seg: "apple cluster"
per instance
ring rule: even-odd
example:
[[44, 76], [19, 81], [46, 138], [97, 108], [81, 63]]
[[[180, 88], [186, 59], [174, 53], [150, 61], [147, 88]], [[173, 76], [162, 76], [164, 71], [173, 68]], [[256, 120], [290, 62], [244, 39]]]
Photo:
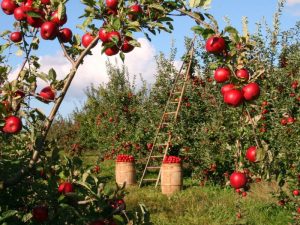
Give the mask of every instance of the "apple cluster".
[[[259, 85], [255, 82], [251, 82], [243, 86], [240, 90], [238, 85], [231, 82], [224, 85], [221, 89], [221, 94], [222, 92], [224, 102], [229, 105], [236, 107], [240, 105], [244, 100], [249, 101], [255, 100], [259, 97], [260, 93], [260, 89]], [[220, 36], [215, 35], [207, 39], [205, 47], [208, 53], [218, 54], [226, 52], [226, 43], [224, 38]], [[215, 70], [214, 74], [214, 78], [217, 83], [223, 83], [227, 82], [231, 80], [232, 71], [228, 67], [224, 66]], [[249, 82], [250, 76], [248, 69], [244, 68], [240, 68], [242, 69], [237, 69], [234, 73], [234, 77], [240, 82]]]
[[[57, 37], [64, 43], [70, 42], [72, 38], [72, 31], [68, 28], [61, 28], [67, 21], [67, 15], [65, 14], [65, 10], [59, 10], [52, 5], [50, 0], [39, 0], [41, 1], [26, 0], [21, 2], [13, 0], [2, 0], [1, 7], [4, 13], [8, 15], [13, 15], [16, 21], [19, 21], [30, 26], [34, 28], [40, 29], [40, 33], [41, 37], [45, 40], [53, 40]], [[23, 35], [21, 31], [16, 31], [11, 33], [10, 37], [11, 41], [15, 42], [19, 42], [23, 40]], [[63, 5], [58, 6], [65, 9]]]
[[[6, 115], [4, 119], [3, 117], [4, 122], [4, 126], [0, 126], [1, 131], [8, 134], [15, 134], [19, 133], [22, 129], [22, 121], [20, 117], [15, 115], [14, 114], [20, 109], [20, 105], [21, 101], [27, 96], [23, 90], [18, 90], [12, 93], [5, 93], [7, 92], [1, 90], [1, 94], [4, 99], [0, 104], [3, 108]], [[55, 98], [55, 90], [49, 86], [48, 86], [44, 88], [37, 94], [37, 98], [42, 101], [46, 103], [47, 103], [54, 100]], [[14, 107], [12, 102], [16, 102], [13, 104], [17, 106]]]
[[[132, 51], [135, 47], [130, 43], [133, 39], [130, 36], [122, 34], [122, 32], [109, 27], [105, 21], [101, 27], [100, 27], [97, 35], [102, 42], [102, 46], [105, 54], [108, 56], [112, 56], [118, 54], [120, 51], [124, 53], [128, 53]], [[144, 12], [140, 4], [134, 3], [133, 5], [129, 6], [128, 19], [132, 21], [136, 21]], [[106, 0], [106, 13], [113, 17], [118, 15], [118, 10], [119, 0]], [[95, 35], [89, 33], [85, 33], [82, 37], [82, 45], [87, 48], [95, 38]]]
[[176, 156], [165, 156], [163, 162], [164, 163], [181, 163], [181, 158]]
[[65, 194], [74, 192], [74, 188], [72, 183], [68, 182], [63, 182], [59, 185], [58, 190], [58, 192], [61, 194]]
[[282, 123], [280, 124], [284, 126], [288, 124], [292, 124], [296, 122], [296, 119], [293, 117], [289, 116], [289, 117], [282, 118], [280, 122]]
[[134, 156], [130, 155], [120, 154], [116, 157], [116, 162], [134, 162], [135, 160]]

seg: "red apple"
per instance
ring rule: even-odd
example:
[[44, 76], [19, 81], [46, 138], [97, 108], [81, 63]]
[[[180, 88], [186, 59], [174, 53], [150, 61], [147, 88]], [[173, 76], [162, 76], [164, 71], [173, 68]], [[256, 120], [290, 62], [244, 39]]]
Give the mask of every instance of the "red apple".
[[291, 124], [295, 122], [295, 119], [292, 117], [288, 117], [287, 120], [287, 124]]
[[298, 85], [298, 81], [293, 81], [291, 86], [293, 89], [297, 89]]
[[100, 40], [105, 43], [109, 41], [109, 32], [107, 32], [104, 28], [100, 28], [98, 34]]
[[230, 183], [232, 187], [236, 189], [241, 188], [243, 188], [247, 183], [247, 178], [245, 174], [240, 172], [233, 172], [230, 177]]
[[285, 126], [287, 123], [287, 119], [283, 118], [281, 120], [281, 125]]
[[236, 76], [241, 79], [244, 80], [248, 80], [250, 76], [248, 70], [244, 68], [242, 69], [240, 69], [236, 71]]
[[14, 18], [19, 21], [25, 20], [27, 19], [26, 8], [27, 7], [22, 6], [21, 7], [17, 7], [14, 11]]
[[132, 39], [131, 37], [126, 36], [121, 47], [121, 51], [125, 53], [131, 52], [134, 48], [134, 46], [129, 43]]
[[46, 206], [38, 206], [34, 207], [32, 211], [32, 215], [34, 220], [41, 223], [46, 221], [48, 218], [48, 207]]
[[300, 207], [297, 208], [297, 213], [300, 214]]
[[153, 145], [153, 143], [147, 143], [147, 149], [150, 150], [152, 149]]
[[56, 24], [58, 25], [56, 26], [63, 26], [67, 21], [67, 16], [66, 14], [61, 16], [63, 17], [61, 18], [59, 18], [58, 15], [58, 11], [54, 11], [51, 16], [51, 22], [55, 23]]
[[51, 3], [51, 0], [41, 0], [41, 3], [45, 5], [47, 5]]
[[65, 194], [69, 193], [74, 192], [74, 189], [72, 183], [68, 182], [64, 182], [60, 184], [58, 188], [58, 192], [61, 193]]
[[120, 43], [121, 39], [121, 36], [119, 32], [117, 31], [112, 31], [108, 33], [108, 40], [113, 42], [114, 39], [116, 42], [116, 43]]
[[118, 13], [119, 12], [115, 9], [112, 9], [108, 8], [106, 12], [108, 16], [109, 15], [117, 15]]
[[222, 53], [224, 51], [226, 46], [225, 47], [225, 42], [224, 38], [220, 37], [215, 35], [216, 36], [213, 36], [207, 39], [206, 44], [206, 51], [210, 53]]
[[225, 93], [230, 90], [236, 89], [235, 85], [230, 83], [231, 84], [227, 84], [222, 87], [221, 90], [222, 95], [224, 96]]
[[82, 44], [85, 48], [89, 46], [92, 41], [93, 41], [95, 37], [90, 34], [91, 33], [87, 33], [83, 35], [82, 38]]
[[33, 13], [34, 11], [35, 13], [40, 15], [40, 17], [34, 17], [27, 15], [27, 23], [33, 27], [37, 28], [41, 27], [44, 22], [43, 17], [44, 19], [44, 12], [41, 10], [36, 9], [32, 9]]
[[226, 92], [225, 91], [224, 98], [224, 102], [227, 104], [235, 107], [240, 105], [243, 101], [243, 97], [242, 92], [236, 89], [232, 89], [234, 90], [230, 90]]
[[248, 148], [246, 152], [246, 158], [251, 162], [256, 162], [256, 152], [257, 148], [256, 146], [252, 146]]
[[297, 189], [293, 191], [293, 195], [295, 196], [299, 196], [300, 193], [298, 189]]
[[48, 86], [44, 88], [40, 91], [39, 95], [42, 99], [43, 100], [47, 102], [49, 101], [53, 101], [55, 99], [55, 95], [56, 95], [54, 90], [49, 86]]
[[260, 88], [258, 84], [254, 82], [253, 82], [251, 83], [250, 83], [246, 85], [242, 88], [242, 91], [244, 99], [248, 101], [253, 100], [257, 98], [258, 98], [258, 97], [260, 93]]
[[269, 104], [268, 101], [263, 101], [262, 104], [263, 107], [267, 106]]
[[4, 133], [15, 134], [21, 131], [22, 127], [22, 122], [20, 118], [16, 116], [9, 116], [5, 118], [5, 124], [3, 128], [2, 129], [2, 130]]
[[118, 5], [118, 0], [106, 0], [106, 6], [111, 9], [116, 9]]
[[217, 81], [215, 82], [222, 83], [223, 83], [227, 81], [228, 80], [229, 80], [231, 72], [230, 71], [227, 67], [220, 67], [222, 68], [217, 68], [219, 69], [215, 70], [214, 75], [214, 79]]
[[135, 21], [133, 20], [137, 20], [138, 16], [139, 16], [143, 13], [143, 9], [142, 8], [139, 4], [135, 4], [129, 7], [129, 12], [128, 17], [129, 19]]
[[56, 23], [48, 21], [42, 24], [40, 34], [41, 32], [41, 37], [46, 40], [51, 40], [55, 39], [58, 33], [58, 28], [56, 24]]
[[22, 40], [22, 33], [18, 31], [16, 32], [12, 32], [10, 35], [10, 40], [13, 42], [18, 43], [16, 42], [21, 42]]
[[14, 12], [14, 11], [18, 6], [14, 0], [2, 0], [1, 5], [1, 7], [4, 13], [8, 15], [12, 15]]
[[108, 48], [104, 51], [107, 56], [111, 56], [115, 55], [119, 52], [119, 48], [117, 46], [113, 46]]
[[62, 28], [64, 29], [59, 30], [59, 37], [62, 42], [66, 43], [71, 41], [72, 39], [72, 34], [73, 36], [71, 29], [67, 28]]

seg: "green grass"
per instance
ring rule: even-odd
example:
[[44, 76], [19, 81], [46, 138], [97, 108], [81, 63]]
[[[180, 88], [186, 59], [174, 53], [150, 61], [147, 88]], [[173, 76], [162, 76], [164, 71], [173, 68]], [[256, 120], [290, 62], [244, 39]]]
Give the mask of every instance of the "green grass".
[[[247, 196], [243, 198], [238, 195], [230, 188], [222, 188], [218, 186], [207, 186], [201, 187], [197, 185], [189, 179], [184, 179], [185, 186], [184, 190], [175, 194], [170, 198], [161, 194], [160, 189], [149, 186], [141, 188], [135, 187], [131, 187], [127, 189], [128, 193], [125, 199], [128, 210], [132, 210], [140, 203], [145, 204], [150, 213], [151, 222], [155, 225], [229, 225], [233, 224], [266, 225], [288, 225], [291, 221], [291, 212], [276, 205], [276, 201], [269, 192], [276, 190], [275, 184], [261, 182], [261, 183], [252, 185]], [[114, 161], [104, 161], [101, 165], [101, 174], [109, 187], [115, 186], [114, 177]], [[97, 157], [88, 156], [83, 159], [87, 164], [95, 164]], [[236, 215], [239, 210], [243, 218], [238, 219]]]

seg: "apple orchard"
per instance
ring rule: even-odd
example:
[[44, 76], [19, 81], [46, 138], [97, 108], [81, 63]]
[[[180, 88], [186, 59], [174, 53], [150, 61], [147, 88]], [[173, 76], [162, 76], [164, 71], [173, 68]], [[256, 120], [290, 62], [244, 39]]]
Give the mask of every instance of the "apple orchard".
[[[90, 87], [87, 91], [87, 101], [82, 109], [74, 113], [71, 119], [58, 118], [57, 114], [79, 68], [94, 47], [102, 49], [102, 54], [109, 56], [117, 55], [126, 62], [126, 54], [141, 46], [134, 36], [137, 32], [143, 33], [150, 40], [150, 35], [157, 35], [161, 32], [173, 32], [173, 15], [190, 18], [198, 24], [190, 29], [194, 30], [196, 42], [186, 37], [186, 50], [193, 44], [195, 51], [191, 63], [189, 78], [183, 98], [175, 100], [182, 102], [178, 121], [169, 130], [173, 136], [168, 154], [161, 162], [182, 164], [184, 172], [199, 187], [213, 185], [234, 190], [239, 208], [241, 198], [247, 198], [253, 184], [263, 182], [275, 184], [279, 189], [271, 194], [280, 210], [289, 210], [292, 222], [299, 223], [300, 203], [298, 198], [300, 181], [299, 114], [300, 97], [298, 81], [300, 73], [299, 24], [287, 31], [279, 31], [283, 1], [278, 1], [278, 8], [274, 16], [274, 27], [262, 32], [263, 26], [258, 23], [258, 32], [252, 35], [248, 31], [248, 19], [243, 19], [243, 29], [241, 33], [230, 25], [220, 28], [214, 17], [206, 12], [205, 8], [210, 5], [211, 0], [185, 1], [144, 0], [140, 1], [106, 0], [81, 0], [82, 14], [77, 15], [83, 23], [77, 26], [85, 32], [81, 37], [68, 28], [68, 15], [67, 0], [1, 0], [1, 16], [8, 17], [15, 30], [2, 30], [0, 34], [0, 129], [0, 220], [1, 224], [88, 224], [92, 225], [115, 224], [150, 224], [146, 203], [127, 210], [125, 197], [127, 193], [123, 187], [116, 186], [113, 191], [107, 192], [101, 172], [101, 162], [112, 160], [119, 162], [136, 162], [137, 176], [141, 176], [149, 152], [153, 147], [153, 139], [175, 78], [174, 56], [167, 59], [162, 55], [156, 58], [157, 68], [156, 81], [149, 91], [145, 86], [138, 88], [128, 81], [126, 69], [108, 65], [109, 82], [106, 86]], [[54, 68], [42, 73], [39, 58], [35, 54], [40, 44], [40, 39], [50, 42], [58, 42], [62, 52], [71, 65], [70, 71], [60, 81]], [[24, 53], [19, 58], [21, 66], [14, 80], [10, 75], [14, 68], [10, 56], [15, 50]], [[94, 152], [99, 159], [97, 165], [86, 165], [80, 154]], [[32, 104], [33, 99], [52, 106], [49, 115], [45, 115]], [[237, 219], [246, 218], [240, 208], [235, 212]], [[47, 85], [39, 87], [42, 79]], [[187, 64], [185, 54], [181, 60]]]

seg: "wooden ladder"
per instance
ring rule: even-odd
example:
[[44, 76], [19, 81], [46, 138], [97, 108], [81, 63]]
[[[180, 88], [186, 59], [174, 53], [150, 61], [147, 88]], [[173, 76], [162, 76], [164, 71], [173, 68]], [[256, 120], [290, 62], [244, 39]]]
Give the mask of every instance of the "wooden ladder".
[[[164, 111], [159, 124], [156, 131], [155, 137], [153, 142], [153, 146], [151, 147], [150, 151], [142, 176], [140, 180], [139, 187], [143, 186], [143, 183], [150, 182], [156, 182], [154, 187], [157, 187], [160, 181], [161, 171], [161, 166], [164, 158], [168, 153], [168, 151], [171, 146], [172, 133], [168, 129], [176, 122], [182, 102], [187, 82], [190, 77], [190, 71], [193, 57], [194, 53], [194, 46], [195, 38], [194, 38], [188, 50], [188, 64], [184, 75], [182, 73], [187, 59], [184, 60], [180, 69], [174, 80], [174, 83], [168, 99], [164, 109]], [[150, 171], [154, 172], [158, 170], [158, 175], [154, 178], [146, 178], [146, 174]]]

